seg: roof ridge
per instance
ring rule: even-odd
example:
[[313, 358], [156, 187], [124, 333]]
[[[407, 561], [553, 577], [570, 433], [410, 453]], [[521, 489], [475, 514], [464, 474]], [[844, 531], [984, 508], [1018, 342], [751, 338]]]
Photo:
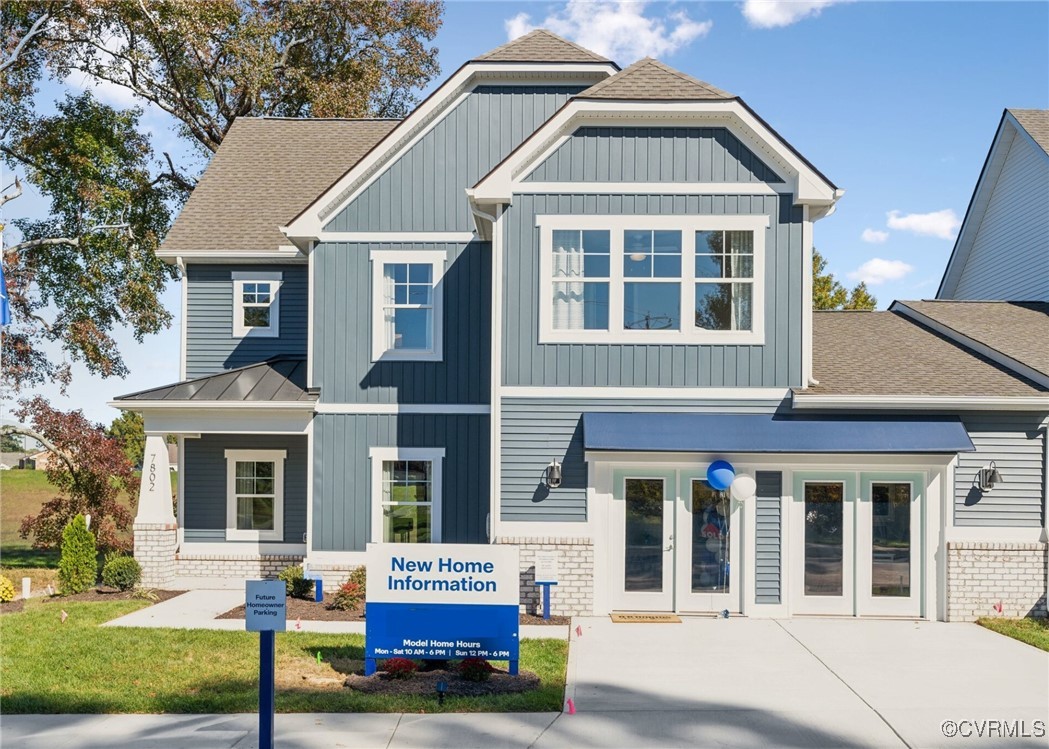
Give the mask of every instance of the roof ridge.
[[[562, 37], [544, 28], [536, 28], [524, 34], [475, 57], [471, 60], [483, 62], [490, 60], [497, 60], [509, 51], [528, 46], [528, 43], [538, 38], [542, 38], [568, 47], [586, 56], [591, 61], [597, 63], [612, 63], [609, 59], [572, 41]], [[545, 59], [535, 61], [550, 62], [555, 60]]]
[[[715, 86], [674, 68], [650, 55], [639, 60], [617, 73], [597, 83], [578, 94], [575, 98], [637, 98], [626, 93], [620, 97], [616, 97], [609, 95], [601, 96], [606, 90], [620, 86], [630, 86], [633, 79], [639, 75], [644, 75], [643, 71], [650, 67], [662, 75], [671, 76], [679, 82], [695, 87], [708, 94], [709, 98], [734, 99], [738, 97]], [[665, 97], [654, 97], [649, 93], [640, 98], [672, 98], [687, 99], [692, 97], [685, 95], [674, 96], [668, 93]]]

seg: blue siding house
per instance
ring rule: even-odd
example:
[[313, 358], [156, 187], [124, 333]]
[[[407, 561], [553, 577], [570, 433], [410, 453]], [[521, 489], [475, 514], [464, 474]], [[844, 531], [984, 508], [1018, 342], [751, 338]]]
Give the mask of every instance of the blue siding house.
[[[919, 302], [876, 313], [814, 313], [810, 269], [815, 223], [832, 214], [843, 192], [738, 97], [647, 58], [626, 68], [540, 29], [466, 63], [403, 121], [238, 119], [164, 242], [161, 254], [183, 270], [182, 382], [120, 397], [114, 405], [143, 413], [148, 432], [146, 463], [159, 476], [155, 454], [166, 433], [178, 435], [181, 479], [174, 513], [163, 481], [143, 482], [135, 549], [151, 585], [233, 584], [301, 562], [333, 584], [364, 562], [367, 545], [387, 542], [513, 544], [520, 548], [522, 606], [535, 606], [535, 553], [554, 550], [560, 559], [559, 614], [623, 611], [729, 612], [756, 617], [808, 614], [970, 618], [997, 599], [996, 579], [979, 589], [960, 589], [965, 558], [947, 559], [951, 542], [1023, 548], [1022, 565], [1045, 564], [1048, 383], [930, 325]], [[1006, 596], [1009, 611], [1044, 612], [1044, 573], [1041, 590]], [[719, 460], [732, 464], [731, 489], [710, 482], [707, 470]]]

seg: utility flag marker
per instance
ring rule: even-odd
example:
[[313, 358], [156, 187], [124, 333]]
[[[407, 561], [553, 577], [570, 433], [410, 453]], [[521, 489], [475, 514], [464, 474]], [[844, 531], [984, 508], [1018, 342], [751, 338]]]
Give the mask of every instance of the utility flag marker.
[[295, 625], [296, 630], [301, 630], [301, 619], [297, 618]]
[[581, 625], [577, 625], [576, 629], [576, 633], [577, 637], [581, 637], [583, 633], [581, 627]]
[[321, 651], [317, 651], [317, 655], [316, 656], [318, 665], [322, 663]]
[[67, 619], [69, 615], [68, 614], [65, 610], [61, 610], [61, 622], [64, 623]]
[[575, 715], [576, 711], [573, 700], [570, 697], [567, 701], [568, 711], [567, 711], [569, 715]]

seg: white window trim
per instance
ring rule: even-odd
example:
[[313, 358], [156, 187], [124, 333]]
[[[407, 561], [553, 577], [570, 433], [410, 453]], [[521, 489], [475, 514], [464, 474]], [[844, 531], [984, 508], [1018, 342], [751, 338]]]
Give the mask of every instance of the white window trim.
[[[280, 301], [280, 290], [282, 283], [282, 272], [268, 272], [234, 271], [232, 275], [233, 289], [233, 329], [232, 334], [234, 338], [256, 337], [260, 338], [279, 337], [280, 329], [279, 315]], [[258, 282], [268, 282], [274, 284], [272, 300], [270, 304], [270, 325], [264, 328], [258, 327], [248, 327], [243, 324], [243, 315], [244, 309], [243, 296], [244, 284]]]
[[445, 455], [445, 448], [372, 447], [369, 451], [369, 457], [371, 461], [371, 491], [372, 505], [370, 539], [370, 543], [382, 543], [383, 516], [382, 511], [382, 462], [387, 461], [430, 461], [432, 465], [431, 543], [440, 543], [442, 539], [442, 529], [443, 462]]
[[[372, 361], [443, 361], [443, 278], [447, 258], [444, 250], [373, 250], [370, 255], [372, 263], [372, 294], [371, 305], [372, 327]], [[385, 345], [385, 331], [382, 310], [383, 288], [383, 265], [387, 263], [403, 263], [428, 264], [432, 266], [433, 295], [432, 300], [432, 349], [428, 351], [387, 349]]]
[[[741, 345], [763, 345], [765, 341], [764, 319], [765, 305], [765, 264], [766, 232], [771, 224], [768, 215], [734, 216], [563, 215], [540, 215], [535, 218], [540, 235], [539, 258], [539, 343], [662, 345], [674, 344]], [[682, 233], [682, 269], [681, 284], [682, 310], [694, 309], [695, 296], [695, 235], [697, 231], [752, 231], [754, 235], [754, 258], [752, 331], [709, 331], [686, 326], [687, 315], [682, 321], [682, 331], [631, 331], [614, 329], [622, 317], [624, 286], [623, 263], [623, 232], [628, 229], [651, 230], [679, 229]], [[610, 229], [611, 273], [609, 284], [610, 330], [554, 330], [552, 318], [553, 292], [552, 233], [561, 229]]]
[[[287, 454], [287, 450], [239, 450], [232, 449], [224, 451], [227, 464], [227, 512], [226, 539], [244, 541], [284, 541], [284, 465]], [[275, 498], [274, 503], [274, 530], [270, 531], [247, 530], [237, 529], [236, 524], [237, 509], [235, 487], [237, 461], [268, 461], [274, 463]]]

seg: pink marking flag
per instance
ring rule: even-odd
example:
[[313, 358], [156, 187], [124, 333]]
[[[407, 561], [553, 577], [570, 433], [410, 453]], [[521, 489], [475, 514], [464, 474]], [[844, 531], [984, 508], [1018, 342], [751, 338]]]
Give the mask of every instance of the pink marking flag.
[[573, 700], [570, 697], [567, 701], [567, 705], [568, 709], [567, 711], [569, 715], [575, 715], [576, 711]]

